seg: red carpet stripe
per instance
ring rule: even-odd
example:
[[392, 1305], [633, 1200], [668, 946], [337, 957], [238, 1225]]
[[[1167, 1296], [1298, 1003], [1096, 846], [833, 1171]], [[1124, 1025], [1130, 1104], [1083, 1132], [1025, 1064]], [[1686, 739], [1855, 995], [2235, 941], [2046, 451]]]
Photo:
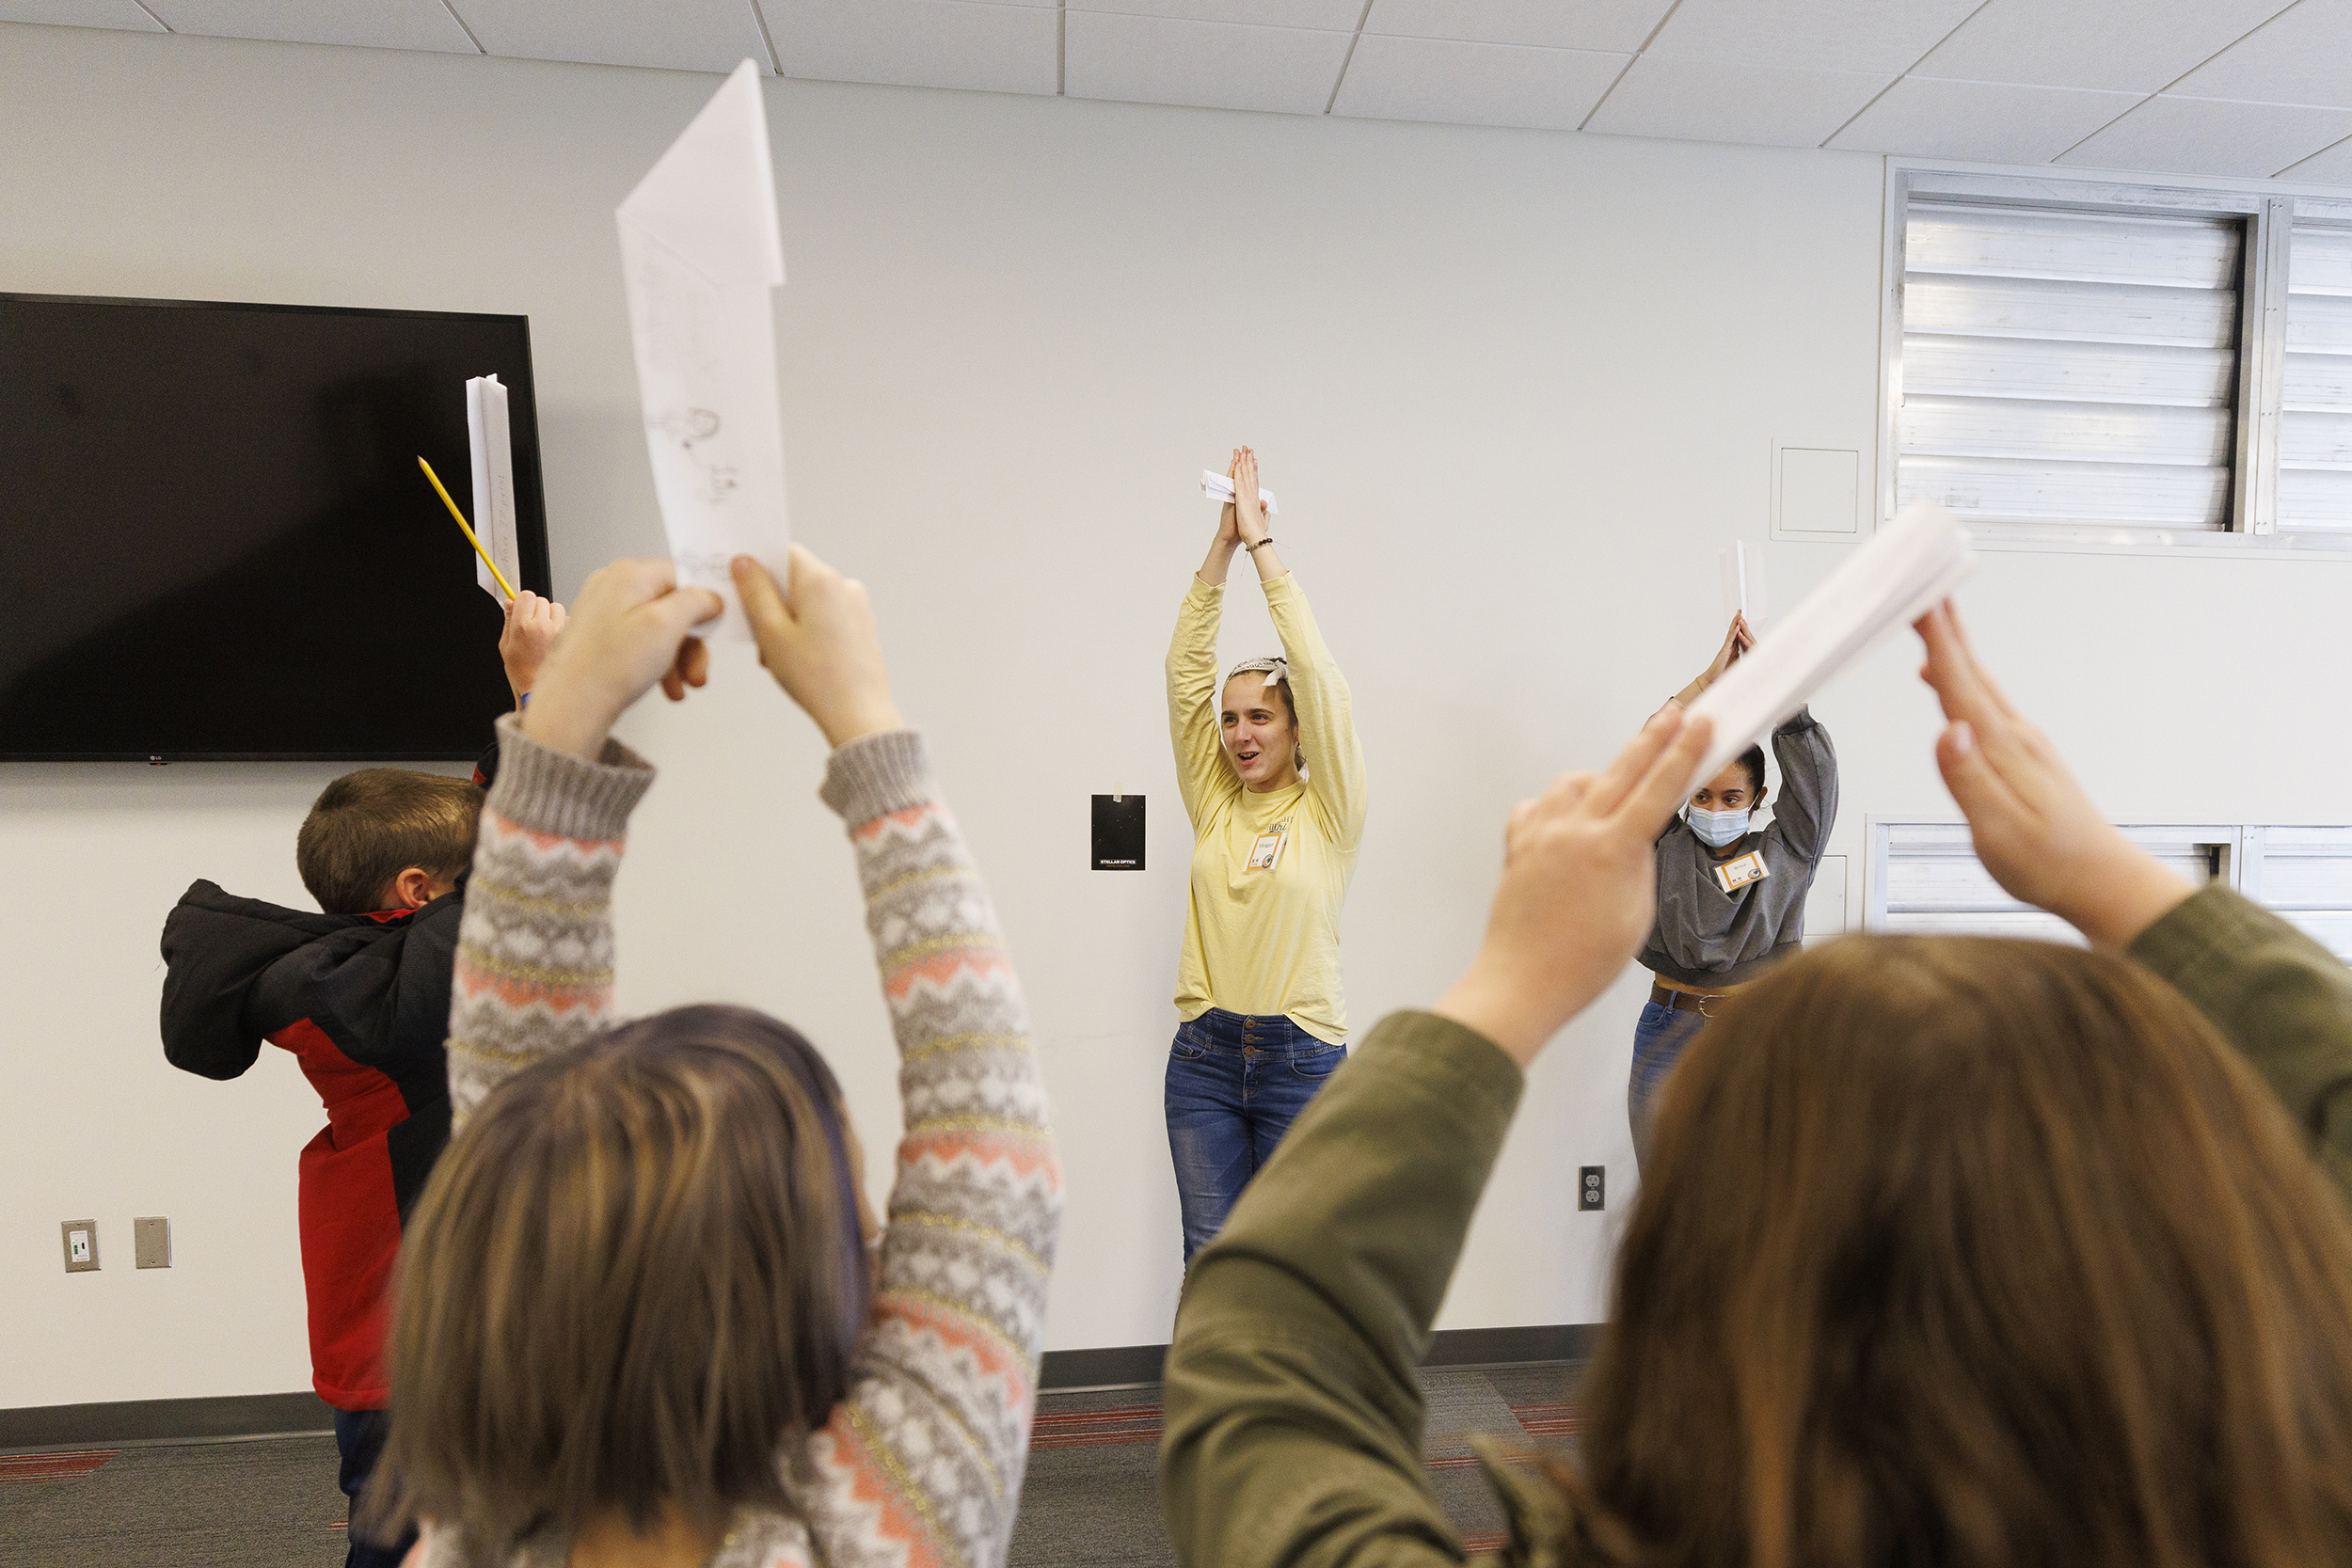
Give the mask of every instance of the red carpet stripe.
[[1030, 1448], [1038, 1449], [1157, 1443], [1162, 1433], [1162, 1410], [1155, 1404], [1041, 1415], [1034, 1418]]
[[40, 1481], [81, 1478], [95, 1473], [120, 1450], [81, 1450], [72, 1451], [0, 1457], [0, 1483]]
[[1541, 1438], [1571, 1435], [1581, 1429], [1581, 1420], [1574, 1404], [1563, 1402], [1511, 1405], [1512, 1413], [1530, 1436]]

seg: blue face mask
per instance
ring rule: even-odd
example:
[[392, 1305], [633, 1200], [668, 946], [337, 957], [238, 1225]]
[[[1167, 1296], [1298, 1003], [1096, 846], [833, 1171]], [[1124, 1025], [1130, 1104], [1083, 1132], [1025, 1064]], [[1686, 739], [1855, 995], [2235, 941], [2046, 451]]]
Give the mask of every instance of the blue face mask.
[[1721, 847], [1737, 840], [1749, 831], [1750, 811], [1745, 809], [1721, 812], [1709, 811], [1692, 805], [1687, 808], [1686, 818], [1695, 834], [1705, 843], [1713, 847]]

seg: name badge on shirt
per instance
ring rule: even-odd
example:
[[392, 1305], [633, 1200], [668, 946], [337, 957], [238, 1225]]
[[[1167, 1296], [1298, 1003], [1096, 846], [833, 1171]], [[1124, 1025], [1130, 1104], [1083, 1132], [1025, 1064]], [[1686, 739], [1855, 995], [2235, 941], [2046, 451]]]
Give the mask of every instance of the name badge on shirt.
[[1271, 871], [1277, 866], [1286, 845], [1287, 821], [1276, 824], [1273, 830], [1256, 839], [1247, 863], [1247, 869]]
[[1714, 866], [1714, 875], [1724, 892], [1728, 895], [1742, 887], [1762, 879], [1770, 875], [1759, 851], [1752, 851]]

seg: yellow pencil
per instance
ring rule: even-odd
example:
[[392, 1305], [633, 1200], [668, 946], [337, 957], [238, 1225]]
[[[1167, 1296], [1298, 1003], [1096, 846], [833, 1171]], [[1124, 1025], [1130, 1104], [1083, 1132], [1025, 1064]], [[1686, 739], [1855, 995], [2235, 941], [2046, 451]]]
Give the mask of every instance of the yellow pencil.
[[418, 461], [424, 473], [472, 546], [510, 601], [516, 597], [516, 593], [480, 541], [428, 463], [420, 454]]

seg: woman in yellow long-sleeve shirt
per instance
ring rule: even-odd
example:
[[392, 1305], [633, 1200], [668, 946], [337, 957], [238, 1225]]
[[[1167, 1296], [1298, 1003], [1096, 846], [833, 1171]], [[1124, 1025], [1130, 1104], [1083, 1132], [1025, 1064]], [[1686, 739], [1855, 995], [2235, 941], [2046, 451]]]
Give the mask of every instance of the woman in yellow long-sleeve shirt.
[[[1237, 503], [1224, 507], [1217, 535], [1182, 606], [1167, 665], [1171, 735], [1183, 800], [1197, 835], [1176, 1002], [1180, 1019], [1165, 1080], [1168, 1134], [1180, 1196], [1185, 1259], [1216, 1235], [1241, 1192], [1313, 1093], [1344, 1058], [1347, 1030], [1338, 941], [1339, 918], [1361, 842], [1366, 812], [1364, 768], [1346, 685], [1323, 641], [1302, 591], [1277, 555], [1259, 499], [1254, 453], [1237, 450], [1232, 468]], [[1237, 548], [1252, 556], [1283, 651], [1281, 657], [1243, 660], [1219, 687], [1216, 642], [1227, 571]]]

